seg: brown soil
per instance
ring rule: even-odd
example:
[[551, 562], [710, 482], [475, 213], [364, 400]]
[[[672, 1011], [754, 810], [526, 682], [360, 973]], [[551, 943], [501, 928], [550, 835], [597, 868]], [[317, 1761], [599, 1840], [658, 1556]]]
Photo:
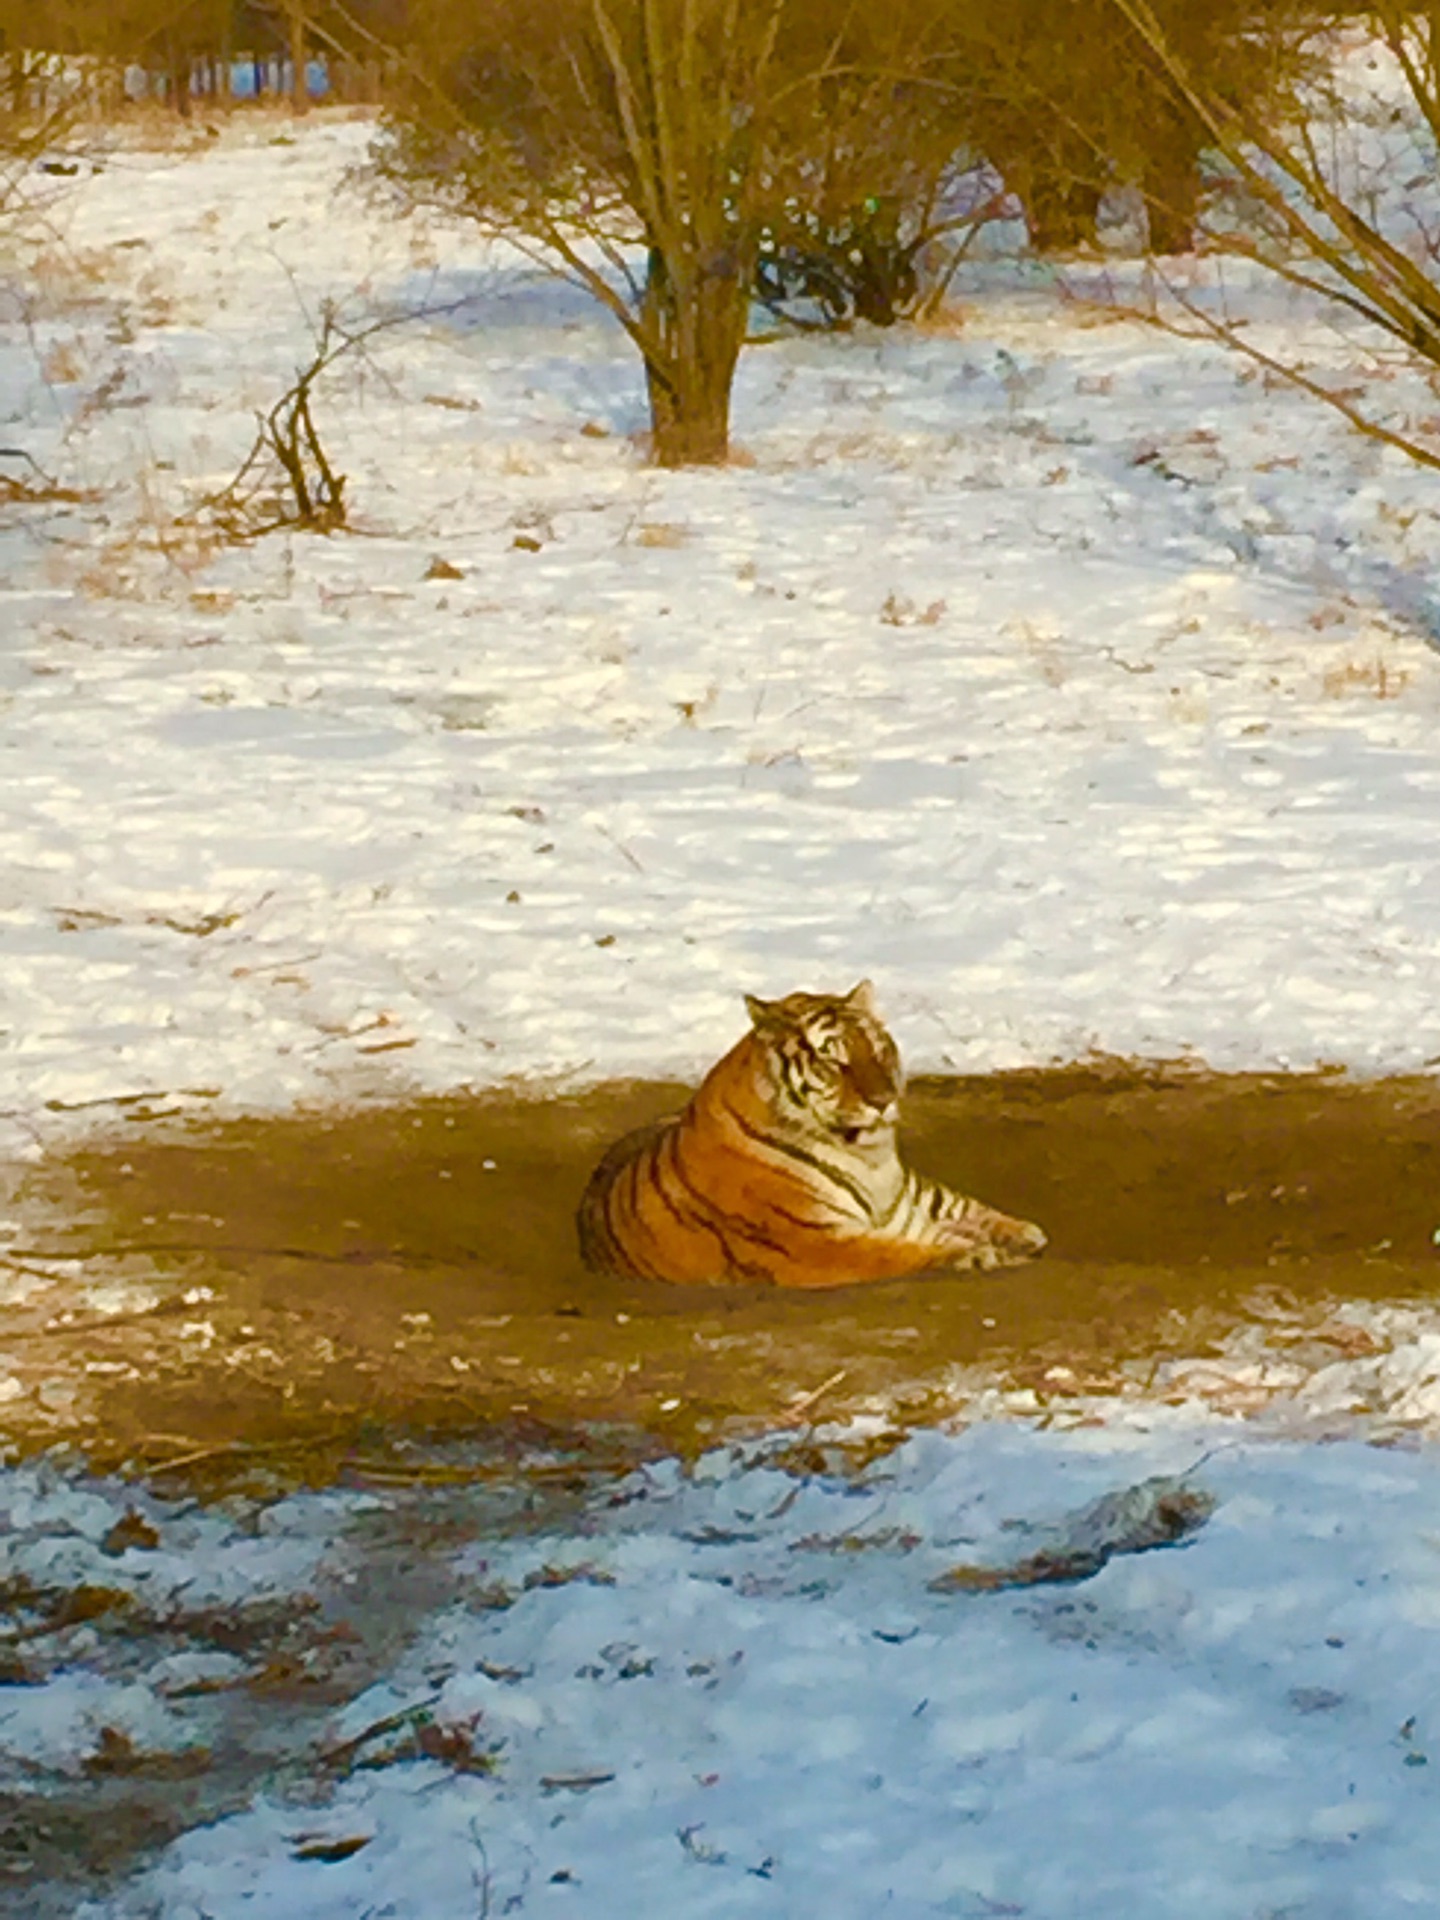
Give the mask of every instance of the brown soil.
[[13, 1286], [0, 1364], [16, 1381], [0, 1405], [0, 1434], [27, 1446], [74, 1438], [99, 1466], [186, 1467], [223, 1478], [271, 1459], [327, 1475], [345, 1464], [395, 1472], [397, 1435], [569, 1436], [588, 1452], [645, 1441], [689, 1450], [725, 1433], [882, 1407], [897, 1423], [935, 1418], [964, 1404], [958, 1375], [1082, 1394], [1164, 1356], [1202, 1354], [1259, 1313], [1287, 1340], [1325, 1329], [1336, 1305], [1353, 1300], [1432, 1300], [1440, 1280], [1440, 1092], [1431, 1078], [1360, 1082], [1329, 1074], [1230, 1077], [1106, 1063], [984, 1078], [917, 1081], [906, 1098], [906, 1151], [919, 1167], [1047, 1227], [1052, 1248], [1039, 1264], [995, 1276], [932, 1278], [817, 1295], [626, 1286], [588, 1276], [574, 1251], [572, 1211], [592, 1162], [613, 1137], [681, 1100], [678, 1086], [627, 1083], [556, 1101], [489, 1093], [200, 1126], [142, 1119], [37, 1167], [20, 1194], [26, 1239], [0, 1261]]

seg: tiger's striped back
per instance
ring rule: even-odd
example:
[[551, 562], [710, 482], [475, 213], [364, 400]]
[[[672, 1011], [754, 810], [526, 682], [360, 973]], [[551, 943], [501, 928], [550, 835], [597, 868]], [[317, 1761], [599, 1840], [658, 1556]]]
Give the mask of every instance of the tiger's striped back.
[[789, 1287], [830, 1287], [930, 1270], [1001, 1266], [1033, 1255], [1046, 1243], [1042, 1230], [922, 1178], [902, 1165], [895, 1141], [902, 1077], [895, 1042], [878, 1018], [868, 981], [844, 997], [796, 993], [774, 1002], [747, 997], [752, 1029], [713, 1067], [683, 1112], [625, 1136], [607, 1151], [591, 1177], [577, 1215], [582, 1256], [593, 1269], [615, 1276], [695, 1284], [770, 1284]]

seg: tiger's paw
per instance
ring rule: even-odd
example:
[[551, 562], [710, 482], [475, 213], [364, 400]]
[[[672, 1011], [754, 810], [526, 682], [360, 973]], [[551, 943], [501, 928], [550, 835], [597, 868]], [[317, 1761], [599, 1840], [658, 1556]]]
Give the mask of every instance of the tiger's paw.
[[1047, 1244], [1047, 1237], [1039, 1225], [999, 1214], [978, 1230], [974, 1224], [955, 1222], [941, 1240], [945, 1265], [956, 1269], [987, 1271], [1022, 1263], [1038, 1255]]
[[1048, 1243], [1048, 1237], [1042, 1228], [1031, 1222], [1002, 1216], [989, 1230], [989, 1238], [1006, 1259], [1017, 1260], [1032, 1258], [1040, 1253]]

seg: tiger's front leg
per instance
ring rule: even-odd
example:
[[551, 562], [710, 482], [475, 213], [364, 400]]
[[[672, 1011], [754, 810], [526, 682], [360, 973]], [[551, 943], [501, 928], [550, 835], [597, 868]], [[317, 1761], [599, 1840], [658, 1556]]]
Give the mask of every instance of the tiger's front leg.
[[934, 1250], [937, 1264], [951, 1270], [992, 1269], [1021, 1263], [1039, 1254], [1047, 1244], [1047, 1235], [1037, 1224], [1008, 1215], [976, 1200], [941, 1188], [946, 1204], [926, 1236]]
[[937, 1242], [886, 1234], [871, 1233], [848, 1235], [825, 1235], [804, 1249], [804, 1256], [774, 1264], [773, 1279], [779, 1287], [816, 1290], [843, 1287], [869, 1282], [900, 1279], [977, 1263], [973, 1261], [958, 1261]]
[[936, 1208], [950, 1207], [937, 1218], [915, 1212], [904, 1225], [892, 1222], [889, 1230], [819, 1236], [805, 1248], [805, 1257], [775, 1274], [783, 1287], [826, 1288], [868, 1281], [903, 1278], [930, 1272], [990, 1270], [1019, 1264], [1037, 1255], [1048, 1241], [1041, 1228], [943, 1188], [935, 1188]]
[[936, 1183], [915, 1183], [908, 1230], [928, 1246], [936, 1266], [962, 1270], [977, 1267], [1011, 1267], [1038, 1255], [1046, 1243], [1045, 1231], [1027, 1219], [1020, 1219]]

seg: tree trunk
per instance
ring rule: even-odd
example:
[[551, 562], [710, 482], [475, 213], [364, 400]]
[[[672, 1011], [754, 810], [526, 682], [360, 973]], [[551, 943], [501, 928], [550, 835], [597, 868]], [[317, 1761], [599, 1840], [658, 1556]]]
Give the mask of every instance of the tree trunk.
[[305, 27], [305, 14], [299, 7], [292, 5], [288, 8], [289, 54], [291, 66], [291, 101], [293, 110], [297, 115], [308, 112], [309, 102]]
[[1048, 175], [1036, 170], [1022, 196], [1031, 246], [1034, 251], [1047, 254], [1072, 252], [1095, 241], [1097, 218], [1102, 194], [1099, 185], [1059, 175]]
[[1198, 166], [1192, 165], [1189, 170], [1174, 176], [1163, 176], [1147, 173], [1142, 189], [1147, 214], [1148, 250], [1153, 255], [1187, 254], [1194, 251], [1196, 219], [1201, 186]]
[[901, 241], [901, 202], [897, 196], [871, 201], [860, 213], [846, 239], [841, 267], [852, 291], [855, 318], [880, 326], [893, 326], [918, 292], [913, 248]]
[[1147, 138], [1139, 182], [1147, 213], [1149, 253], [1163, 255], [1188, 253], [1194, 250], [1194, 232], [1202, 189], [1200, 165], [1207, 132], [1197, 116], [1178, 108], [1157, 114]]
[[721, 255], [705, 263], [689, 256], [679, 263], [679, 272], [652, 247], [648, 261], [642, 320], [654, 463], [665, 468], [723, 464], [727, 459], [731, 388], [748, 318], [750, 281], [739, 279], [739, 264], [733, 255]]
[[191, 111], [190, 85], [191, 79], [191, 64], [188, 55], [171, 38], [167, 40], [167, 79], [172, 110], [183, 118], [188, 118]]
[[1023, 207], [1031, 248], [1038, 253], [1071, 252], [1093, 242], [1104, 183], [1093, 147], [1080, 132], [1069, 127], [1051, 106], [1039, 101], [1028, 101], [984, 115], [976, 127], [975, 141], [1001, 175], [1006, 189]]

